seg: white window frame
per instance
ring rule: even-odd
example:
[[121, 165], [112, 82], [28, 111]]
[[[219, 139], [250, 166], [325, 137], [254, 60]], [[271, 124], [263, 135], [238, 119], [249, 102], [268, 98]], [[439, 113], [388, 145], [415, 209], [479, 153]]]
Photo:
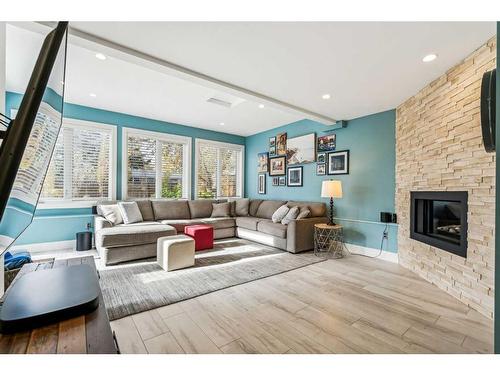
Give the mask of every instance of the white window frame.
[[[182, 185], [183, 197], [179, 199], [191, 199], [191, 177], [192, 141], [191, 137], [184, 136], [132, 128], [123, 128], [122, 139], [122, 199], [139, 199], [141, 198], [128, 197], [127, 191], [128, 189], [128, 157], [127, 153], [128, 147], [128, 136], [136, 136], [146, 138], [152, 138], [156, 140], [157, 150], [157, 155], [161, 155], [161, 150], [159, 149], [160, 141], [179, 143], [183, 144], [186, 152], [183, 153], [183, 181]], [[161, 158], [156, 157], [156, 166], [155, 170], [156, 174], [155, 187], [156, 191], [155, 198], [161, 198], [162, 173], [161, 170]]]
[[245, 162], [244, 164], [245, 156], [245, 146], [243, 145], [197, 138], [195, 142], [195, 199], [200, 199], [198, 196], [198, 175], [199, 157], [198, 159], [200, 145], [210, 145], [239, 151], [238, 169], [236, 187], [237, 185], [237, 197], [223, 197], [220, 193], [220, 164], [221, 160], [218, 149], [217, 156], [218, 163], [216, 171], [216, 177], [217, 193], [215, 199], [234, 198], [242, 198], [244, 190]]
[[[86, 121], [63, 117], [60, 132], [62, 132], [64, 127], [82, 129], [97, 130], [109, 132], [111, 141], [109, 153], [109, 158], [110, 162], [109, 169], [109, 184], [108, 188], [109, 196], [104, 199], [112, 200], [116, 199], [116, 156], [117, 134], [117, 130], [116, 126], [109, 124]], [[98, 201], [104, 198], [94, 199], [77, 199], [55, 198], [43, 198], [41, 195], [38, 201], [37, 208], [44, 209], [69, 208], [88, 208], [96, 205]], [[70, 183], [72, 176], [70, 172], [71, 168], [66, 168], [70, 161], [65, 153], [64, 160], [64, 194], [66, 195], [67, 189], [72, 188]], [[18, 111], [17, 109], [11, 109], [11, 118], [15, 118]], [[46, 105], [44, 109], [55, 111], [52, 107]], [[68, 152], [65, 147], [64, 152]], [[46, 104], [42, 102], [41, 105]]]

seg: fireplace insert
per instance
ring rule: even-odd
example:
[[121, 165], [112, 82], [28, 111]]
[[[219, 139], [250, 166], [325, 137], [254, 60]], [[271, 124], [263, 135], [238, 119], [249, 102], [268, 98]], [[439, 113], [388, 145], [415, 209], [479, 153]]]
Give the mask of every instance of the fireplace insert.
[[467, 257], [467, 205], [468, 193], [465, 191], [441, 191], [439, 192], [411, 192], [410, 233], [411, 238], [463, 257]]

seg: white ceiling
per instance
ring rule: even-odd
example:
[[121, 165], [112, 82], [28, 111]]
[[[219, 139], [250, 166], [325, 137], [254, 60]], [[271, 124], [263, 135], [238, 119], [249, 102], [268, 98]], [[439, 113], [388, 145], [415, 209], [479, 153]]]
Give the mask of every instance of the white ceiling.
[[[74, 28], [218, 79], [334, 119], [349, 119], [394, 108], [454, 65], [495, 34], [495, 22], [373, 23], [362, 22], [294, 23], [220, 23], [150, 22], [146, 23], [88, 22], [70, 22]], [[69, 48], [66, 87], [67, 100], [74, 103], [246, 136], [304, 118], [306, 114], [288, 112], [266, 104], [264, 109], [258, 108], [258, 101], [250, 101], [247, 96], [231, 97], [223, 88], [200, 84], [158, 71], [150, 67], [116, 58], [106, 48], [95, 45], [85, 48], [74, 38]], [[41, 41], [39, 35], [10, 25], [7, 30], [7, 90], [22, 91], [26, 85], [27, 75], [36, 57], [34, 46]], [[211, 96], [244, 101], [229, 109], [205, 102]], [[430, 53], [438, 54], [438, 59], [425, 65], [421, 58]], [[97, 60], [94, 53], [103, 51], [110, 57], [104, 61]], [[330, 100], [320, 99], [324, 93], [332, 94]], [[98, 95], [94, 98], [88, 96], [91, 92]]]

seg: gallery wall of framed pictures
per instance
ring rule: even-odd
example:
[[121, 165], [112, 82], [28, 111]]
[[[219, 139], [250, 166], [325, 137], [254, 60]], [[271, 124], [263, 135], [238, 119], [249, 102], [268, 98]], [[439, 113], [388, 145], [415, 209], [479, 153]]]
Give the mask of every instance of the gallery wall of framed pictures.
[[266, 194], [266, 174], [268, 173], [271, 178], [271, 186], [278, 187], [286, 186], [291, 187], [302, 187], [307, 176], [304, 176], [304, 170], [303, 165], [312, 163], [316, 163], [316, 175], [321, 176], [342, 175], [349, 174], [349, 150], [336, 150], [337, 144], [337, 137], [335, 133], [329, 134], [319, 135], [312, 133], [294, 137], [288, 137], [287, 133], [280, 133], [269, 138], [268, 150], [264, 152], [258, 153], [258, 194]]

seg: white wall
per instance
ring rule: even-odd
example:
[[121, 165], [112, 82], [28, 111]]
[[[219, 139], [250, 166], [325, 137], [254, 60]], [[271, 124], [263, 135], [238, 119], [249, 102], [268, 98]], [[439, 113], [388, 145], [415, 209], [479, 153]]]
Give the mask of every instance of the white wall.
[[[0, 22], [0, 113], [5, 113], [5, 83], [6, 61], [5, 57], [6, 45], [6, 22]], [[3, 261], [3, 257], [0, 257], [0, 297], [3, 293], [4, 288]]]

